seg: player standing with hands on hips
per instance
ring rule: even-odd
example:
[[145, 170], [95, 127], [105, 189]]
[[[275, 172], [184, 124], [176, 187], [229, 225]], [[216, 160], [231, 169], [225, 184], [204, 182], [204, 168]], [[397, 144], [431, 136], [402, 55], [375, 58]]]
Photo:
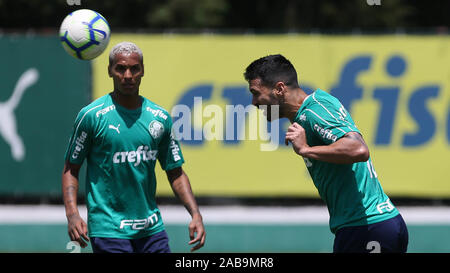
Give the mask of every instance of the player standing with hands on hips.
[[[68, 222], [68, 232], [71, 240], [79, 242], [82, 247], [87, 247], [87, 241], [91, 242], [94, 253], [107, 252], [131, 252], [146, 253], [150, 252], [165, 253], [170, 252], [167, 235], [155, 198], [156, 186], [155, 167], [157, 159], [165, 171], [174, 193], [181, 201], [192, 217], [189, 228], [191, 251], [201, 248], [204, 244], [206, 235], [202, 218], [190, 185], [188, 177], [181, 167], [184, 161], [179, 145], [171, 133], [172, 121], [167, 111], [149, 100], [139, 95], [139, 86], [144, 73], [143, 56], [141, 51], [134, 43], [122, 42], [113, 47], [109, 56], [108, 74], [113, 79], [114, 91], [99, 98], [81, 110], [76, 119], [72, 135], [66, 152], [62, 183], [63, 198]], [[86, 158], [87, 164], [86, 198], [88, 213], [88, 225], [81, 219], [77, 206], [78, 176], [81, 165]]]
[[302, 157], [322, 200], [326, 203], [330, 217], [329, 221], [331, 232], [335, 234], [333, 252], [406, 252], [408, 241], [408, 231], [401, 215], [383, 191], [369, 155], [369, 150], [361, 134], [349, 114], [338, 99], [319, 89], [308, 95], [298, 86], [297, 73], [291, 62], [281, 55], [270, 55], [253, 61], [246, 69], [244, 76], [249, 84], [249, 89], [252, 94], [252, 104], [256, 106], [267, 105], [267, 119], [271, 121], [271, 106], [278, 106], [280, 118], [286, 117], [293, 123], [288, 129], [285, 140], [287, 146], [290, 141], [295, 152]]

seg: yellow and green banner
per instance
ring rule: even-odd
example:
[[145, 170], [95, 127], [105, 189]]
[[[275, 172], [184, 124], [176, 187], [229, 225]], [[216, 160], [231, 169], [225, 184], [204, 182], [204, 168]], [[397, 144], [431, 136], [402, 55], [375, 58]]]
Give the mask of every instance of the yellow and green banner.
[[[141, 94], [168, 110], [174, 117], [174, 123], [181, 117], [178, 110], [180, 105], [193, 112], [185, 128], [186, 138], [180, 141], [186, 163], [183, 167], [189, 176], [195, 195], [240, 196], [317, 196], [317, 192], [312, 183], [303, 161], [291, 148], [284, 146], [284, 134], [289, 124], [288, 120], [281, 120], [278, 128], [258, 123], [255, 109], [249, 106], [244, 116], [228, 110], [241, 106], [246, 107], [251, 104], [251, 97], [243, 73], [247, 65], [257, 58], [271, 54], [282, 54], [290, 60], [297, 69], [300, 85], [308, 92], [320, 88], [338, 97], [349, 111], [369, 146], [373, 164], [383, 187], [389, 195], [419, 197], [450, 197], [450, 66], [450, 39], [446, 36], [418, 36], [402, 35], [358, 36], [283, 35], [144, 35], [114, 34], [106, 52], [93, 61], [93, 97], [98, 98], [112, 90], [112, 81], [107, 75], [108, 51], [120, 41], [132, 41], [142, 49], [144, 56], [145, 74], [141, 86]], [[158, 191], [160, 195], [172, 195], [165, 173], [158, 168]], [[280, 144], [265, 150], [261, 147], [274, 139]], [[255, 139], [250, 131], [256, 123], [258, 133]], [[235, 129], [228, 135], [228, 129]], [[273, 138], [275, 131], [279, 138]]]

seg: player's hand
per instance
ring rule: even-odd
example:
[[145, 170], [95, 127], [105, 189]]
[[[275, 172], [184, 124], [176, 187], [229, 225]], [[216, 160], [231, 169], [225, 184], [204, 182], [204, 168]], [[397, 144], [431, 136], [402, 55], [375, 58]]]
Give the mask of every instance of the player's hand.
[[69, 236], [72, 241], [77, 241], [80, 245], [83, 249], [84, 248], [88, 245], [89, 239], [87, 235], [87, 226], [86, 224], [79, 214], [73, 214], [75, 215], [68, 216], [68, 232]]
[[202, 218], [202, 216], [198, 213], [199, 214], [194, 214], [192, 220], [189, 225], [189, 235], [191, 240], [189, 241], [189, 245], [198, 244], [194, 245], [191, 249], [191, 253], [192, 252], [199, 249], [204, 246], [206, 234], [203, 223]]
[[302, 156], [302, 152], [304, 148], [309, 147], [307, 143], [305, 130], [302, 126], [295, 122], [290, 126], [289, 127], [285, 137], [285, 143], [287, 146], [289, 142], [291, 142], [293, 146], [294, 151], [298, 154]]

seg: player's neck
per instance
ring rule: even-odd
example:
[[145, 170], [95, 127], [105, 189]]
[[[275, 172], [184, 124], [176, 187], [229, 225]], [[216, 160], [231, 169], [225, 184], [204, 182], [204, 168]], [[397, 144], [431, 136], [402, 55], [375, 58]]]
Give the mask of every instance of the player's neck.
[[285, 99], [284, 108], [283, 106], [284, 111], [283, 116], [289, 119], [292, 124], [298, 112], [298, 111], [303, 103], [304, 100], [307, 96], [307, 94], [300, 88], [293, 90], [290, 92], [290, 96]]
[[128, 109], [133, 110], [141, 107], [142, 105], [142, 100], [137, 91], [135, 94], [133, 94], [125, 95], [116, 90], [114, 90], [114, 91], [110, 93], [113, 100], [121, 106]]

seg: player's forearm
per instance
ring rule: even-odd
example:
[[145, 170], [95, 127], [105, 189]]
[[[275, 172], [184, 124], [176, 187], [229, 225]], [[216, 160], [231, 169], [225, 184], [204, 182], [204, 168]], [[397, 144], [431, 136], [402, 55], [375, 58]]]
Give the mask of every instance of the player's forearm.
[[200, 216], [201, 217], [198, 206], [192, 191], [188, 177], [183, 171], [182, 174], [176, 178], [171, 181], [171, 186], [174, 193], [177, 197], [183, 204], [191, 215], [192, 217], [196, 216]]
[[334, 143], [330, 145], [318, 146], [312, 146], [314, 147], [307, 146], [302, 148], [299, 152], [300, 155], [308, 158], [326, 162], [338, 164], [351, 164], [357, 162], [364, 162], [368, 160], [369, 156], [369, 152], [367, 148], [363, 145], [355, 144], [345, 140]]
[[63, 199], [65, 207], [66, 215], [68, 217], [75, 215], [80, 213], [79, 212], [77, 206], [77, 198], [78, 188], [79, 182], [78, 184], [78, 179], [71, 174], [69, 170], [63, 173], [62, 180], [62, 187]]

